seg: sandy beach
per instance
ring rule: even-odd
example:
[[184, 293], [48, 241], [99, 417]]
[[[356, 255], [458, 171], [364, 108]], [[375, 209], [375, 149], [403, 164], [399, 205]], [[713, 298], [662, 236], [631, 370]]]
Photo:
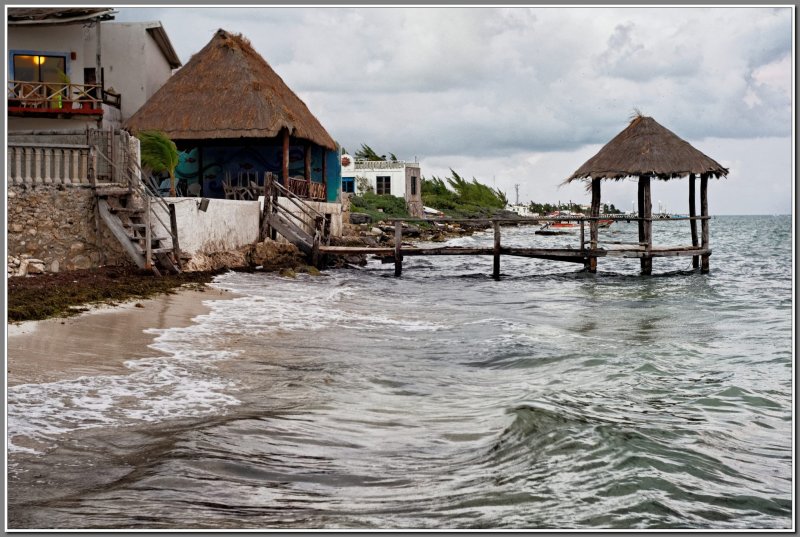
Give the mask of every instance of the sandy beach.
[[159, 352], [149, 347], [155, 337], [143, 331], [150, 328], [182, 327], [190, 325], [193, 318], [209, 311], [204, 301], [234, 298], [234, 294], [207, 287], [203, 290], [184, 290], [150, 299], [132, 301], [113, 307], [99, 307], [75, 317], [50, 319], [7, 325], [7, 377], [8, 387], [20, 384], [53, 382], [91, 375], [123, 374], [128, 371], [123, 362], [128, 360], [158, 355]]

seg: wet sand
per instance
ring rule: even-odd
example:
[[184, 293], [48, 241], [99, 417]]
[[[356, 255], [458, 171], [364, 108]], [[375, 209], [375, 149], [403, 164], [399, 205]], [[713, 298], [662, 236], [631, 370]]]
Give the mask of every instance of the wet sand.
[[73, 379], [89, 375], [125, 374], [129, 371], [123, 363], [128, 360], [156, 356], [161, 353], [149, 347], [155, 336], [144, 333], [145, 329], [190, 326], [192, 318], [210, 311], [203, 301], [235, 298], [235, 294], [208, 287], [203, 290], [182, 290], [174, 294], [150, 299], [128, 302], [118, 306], [97, 308], [75, 317], [50, 319], [8, 325], [7, 352], [7, 386], [31, 383], [42, 383]]

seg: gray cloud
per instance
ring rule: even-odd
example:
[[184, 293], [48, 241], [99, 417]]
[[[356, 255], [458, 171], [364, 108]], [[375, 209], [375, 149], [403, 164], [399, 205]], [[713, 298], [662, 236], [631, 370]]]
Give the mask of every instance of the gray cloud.
[[383, 152], [434, 159], [446, 157], [469, 163], [475, 154], [489, 160], [549, 152], [579, 153], [583, 147], [605, 143], [623, 128], [635, 106], [685, 139], [789, 137], [792, 126], [791, 64], [792, 16], [790, 8], [404, 8], [126, 8], [120, 10], [119, 20], [161, 19], [183, 61], [204, 46], [218, 27], [244, 34], [291, 88], [295, 90], [336, 139], [349, 149], [367, 143]]

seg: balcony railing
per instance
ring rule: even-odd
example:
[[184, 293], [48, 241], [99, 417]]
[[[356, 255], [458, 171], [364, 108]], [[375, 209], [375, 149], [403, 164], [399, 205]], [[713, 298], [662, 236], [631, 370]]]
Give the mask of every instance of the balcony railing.
[[381, 161], [357, 160], [354, 163], [354, 170], [364, 170], [368, 169], [372, 170], [376, 169], [380, 170], [391, 169], [403, 169], [407, 167], [419, 167], [419, 162], [395, 161]]
[[77, 114], [102, 115], [103, 89], [99, 84], [73, 84], [46, 82], [13, 81], [8, 81], [8, 113], [53, 114]]
[[301, 198], [313, 200], [326, 200], [326, 185], [322, 183], [318, 183], [299, 177], [289, 177], [289, 189], [292, 193]]

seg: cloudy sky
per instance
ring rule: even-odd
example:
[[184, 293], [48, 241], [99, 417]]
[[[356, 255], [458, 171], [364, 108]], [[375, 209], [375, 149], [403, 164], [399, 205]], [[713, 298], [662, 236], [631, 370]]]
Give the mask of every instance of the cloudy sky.
[[[729, 178], [711, 182], [709, 197], [712, 214], [773, 214], [793, 211], [793, 13], [791, 8], [695, 7], [655, 8], [545, 7], [471, 8], [335, 8], [256, 8], [119, 8], [118, 21], [161, 20], [184, 64], [209, 41], [218, 28], [242, 34], [304, 101], [335, 139], [352, 153], [364, 142], [381, 154], [395, 153], [399, 158], [421, 161], [423, 175], [447, 176], [450, 170], [504, 190], [513, 203], [519, 184], [519, 200], [588, 202], [590, 197], [580, 185], [558, 185], [626, 126], [635, 109], [651, 117], [730, 169]], [[688, 211], [688, 181], [655, 182], [652, 202], [674, 212]], [[635, 181], [603, 184], [603, 201], [628, 210], [637, 193]]]

